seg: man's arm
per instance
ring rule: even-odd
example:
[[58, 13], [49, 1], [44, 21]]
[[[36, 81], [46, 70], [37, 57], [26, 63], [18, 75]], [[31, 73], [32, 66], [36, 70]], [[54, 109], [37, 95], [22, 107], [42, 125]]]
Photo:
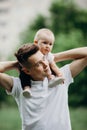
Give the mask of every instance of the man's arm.
[[87, 56], [87, 47], [79, 47], [81, 48], [77, 48], [65, 51], [59, 53], [55, 53], [54, 56], [54, 61], [57, 62], [68, 60], [78, 59], [83, 58]]
[[4, 62], [0, 62], [0, 88], [1, 86], [10, 92], [11, 91], [13, 86], [13, 82], [12, 77], [8, 75], [3, 73], [4, 72], [8, 70], [15, 69], [17, 69], [18, 63], [17, 61], [4, 61], [6, 62], [2, 61]]
[[79, 74], [87, 65], [87, 57], [86, 57], [79, 59], [75, 60], [70, 64], [70, 68], [71, 72], [73, 78]]
[[0, 73], [0, 87], [2, 87], [8, 91], [11, 92], [13, 86], [13, 82], [12, 77], [6, 74], [2, 73]]
[[18, 64], [19, 66], [18, 61], [3, 61], [1, 62], [0, 63], [0, 72], [2, 73], [8, 70], [17, 69], [18, 69]]

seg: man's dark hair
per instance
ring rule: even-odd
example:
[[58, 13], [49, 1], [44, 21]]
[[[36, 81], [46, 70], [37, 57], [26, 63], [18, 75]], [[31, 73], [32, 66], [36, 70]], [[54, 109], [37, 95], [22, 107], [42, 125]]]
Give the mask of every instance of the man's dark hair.
[[25, 44], [19, 48], [17, 52], [15, 54], [16, 57], [19, 62], [22, 66], [27, 66], [27, 61], [29, 57], [36, 53], [39, 49], [40, 48], [36, 45], [34, 44], [29, 43]]
[[17, 52], [16, 51], [15, 55], [20, 64], [19, 65], [19, 69], [20, 73], [19, 76], [22, 86], [23, 90], [25, 86], [30, 86], [31, 88], [31, 81], [30, 83], [31, 76], [27, 74], [24, 74], [26, 73], [22, 71], [22, 66], [27, 66], [27, 61], [29, 57], [36, 53], [39, 49], [40, 48], [36, 45], [34, 44], [30, 44], [29, 43], [25, 44], [19, 48]]

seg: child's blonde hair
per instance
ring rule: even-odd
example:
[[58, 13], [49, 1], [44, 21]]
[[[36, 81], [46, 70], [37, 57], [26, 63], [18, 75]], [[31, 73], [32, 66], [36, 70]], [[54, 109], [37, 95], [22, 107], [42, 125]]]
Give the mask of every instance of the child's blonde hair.
[[49, 29], [45, 28], [41, 28], [43, 29], [39, 29], [36, 33], [35, 37], [34, 38], [34, 43], [38, 41], [43, 38], [45, 34], [50, 36], [50, 38], [51, 36], [54, 43], [55, 39], [53, 32]]

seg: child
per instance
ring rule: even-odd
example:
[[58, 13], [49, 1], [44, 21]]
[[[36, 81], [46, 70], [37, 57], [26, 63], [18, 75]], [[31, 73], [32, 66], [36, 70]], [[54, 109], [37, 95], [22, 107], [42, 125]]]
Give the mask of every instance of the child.
[[[41, 29], [38, 31], [37, 32], [34, 39], [34, 44], [37, 44], [39, 47], [40, 51], [44, 54], [44, 58], [46, 58], [48, 60], [49, 64], [50, 67], [53, 72], [55, 73], [56, 77], [51, 73], [51, 70], [48, 76], [49, 82], [49, 87], [52, 87], [56, 84], [60, 84], [64, 82], [64, 77], [63, 79], [62, 74], [56, 64], [55, 65], [53, 54], [51, 52], [53, 47], [54, 41], [55, 40], [54, 35], [51, 30], [43, 28], [44, 29]], [[30, 89], [30, 83], [29, 76], [27, 75], [22, 71], [21, 70], [20, 77], [23, 89], [23, 95], [26, 97], [30, 97], [32, 95]], [[24, 82], [25, 77], [26, 79]]]
[[51, 74], [48, 76], [48, 79], [54, 79], [52, 80], [54, 81], [50, 80], [49, 88], [50, 87], [54, 86], [54, 84], [59, 84], [64, 82], [64, 78], [62, 77], [62, 73], [60, 71], [58, 67], [55, 63], [54, 61], [54, 57], [52, 53], [51, 53], [54, 43], [55, 40], [53, 32], [51, 30], [44, 28], [42, 29], [41, 29], [38, 31], [37, 32], [34, 39], [34, 43], [38, 45], [40, 50], [44, 55], [44, 57], [48, 60], [49, 64], [50, 67], [53, 72], [55, 73], [56, 77]]

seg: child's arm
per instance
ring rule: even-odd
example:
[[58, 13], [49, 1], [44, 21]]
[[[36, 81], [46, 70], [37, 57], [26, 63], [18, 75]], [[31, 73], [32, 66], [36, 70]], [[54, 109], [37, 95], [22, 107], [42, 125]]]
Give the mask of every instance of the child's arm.
[[55, 53], [54, 55], [54, 59], [56, 63], [57, 62], [68, 60], [78, 59], [83, 58], [87, 56], [87, 47], [79, 47], [81, 48], [77, 48], [65, 51], [59, 53]]
[[4, 62], [0, 62], [0, 72], [2, 73], [8, 70], [14, 69], [18, 69], [18, 65], [19, 65], [17, 61], [2, 61]]
[[52, 70], [56, 75], [56, 76], [60, 76], [58, 77], [62, 76], [62, 72], [61, 74], [60, 70], [54, 61], [53, 61], [49, 64], [50, 66], [50, 67]]

